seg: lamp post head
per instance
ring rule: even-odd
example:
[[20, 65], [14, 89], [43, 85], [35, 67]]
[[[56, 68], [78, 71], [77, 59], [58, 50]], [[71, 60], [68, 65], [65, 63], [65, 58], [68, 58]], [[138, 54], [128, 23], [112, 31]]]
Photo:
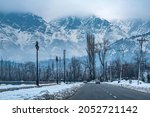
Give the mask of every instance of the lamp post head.
[[35, 47], [38, 52], [39, 48], [38, 41], [36, 41]]

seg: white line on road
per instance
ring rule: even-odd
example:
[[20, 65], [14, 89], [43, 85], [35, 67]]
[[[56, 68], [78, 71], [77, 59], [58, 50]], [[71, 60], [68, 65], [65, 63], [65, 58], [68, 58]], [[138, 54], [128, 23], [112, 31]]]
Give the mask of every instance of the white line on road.
[[112, 95], [111, 92], [109, 95], [113, 96]]
[[118, 97], [114, 96], [112, 96], [116, 99]]

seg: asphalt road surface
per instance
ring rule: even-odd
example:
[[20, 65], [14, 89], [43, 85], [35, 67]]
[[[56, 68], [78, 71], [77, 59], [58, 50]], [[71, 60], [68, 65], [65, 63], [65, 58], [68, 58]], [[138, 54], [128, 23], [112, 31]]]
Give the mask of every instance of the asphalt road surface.
[[76, 94], [71, 97], [71, 98], [68, 99], [72, 100], [150, 100], [150, 94], [137, 91], [121, 87], [117, 86], [115, 86], [107, 84], [101, 84], [87, 83], [87, 84], [83, 86], [80, 90], [76, 92]]

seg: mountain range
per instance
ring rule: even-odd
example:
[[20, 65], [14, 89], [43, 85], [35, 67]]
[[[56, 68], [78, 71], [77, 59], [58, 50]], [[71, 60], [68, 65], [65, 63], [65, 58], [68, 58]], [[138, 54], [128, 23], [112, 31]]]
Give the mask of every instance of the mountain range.
[[[68, 59], [73, 56], [81, 57], [86, 55], [86, 35], [89, 33], [94, 34], [96, 42], [100, 42], [104, 38], [108, 39], [112, 45], [110, 53], [108, 58], [113, 60], [114, 55], [118, 56], [117, 49], [123, 45], [127, 48], [126, 55], [127, 59], [131, 58], [131, 54], [134, 55], [134, 51], [137, 50], [138, 46], [137, 38], [146, 37], [144, 38], [149, 39], [150, 31], [150, 21], [147, 20], [137, 19], [119, 20], [109, 21], [105, 19], [97, 17], [98, 16], [93, 15], [81, 17], [76, 16], [72, 16], [64, 17], [52, 20], [48, 22], [43, 19], [42, 17], [35, 15], [31, 13], [2, 13], [1, 11], [0, 16], [0, 56], [6, 60], [25, 61], [33, 61], [35, 58], [35, 42], [38, 41], [40, 46], [39, 55], [40, 60], [46, 60], [51, 58], [55, 58], [55, 56], [63, 56], [63, 50], [66, 49]], [[150, 46], [145, 47], [149, 53]]]

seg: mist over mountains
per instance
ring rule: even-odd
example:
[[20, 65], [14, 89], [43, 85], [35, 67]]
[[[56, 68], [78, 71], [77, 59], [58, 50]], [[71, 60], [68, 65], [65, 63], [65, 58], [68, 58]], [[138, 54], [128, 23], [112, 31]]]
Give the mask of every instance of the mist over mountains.
[[[135, 36], [140, 37], [144, 36], [149, 40], [150, 30], [150, 21], [145, 21], [140, 19], [120, 20], [113, 21], [111, 22], [93, 15], [81, 17], [75, 16], [70, 16], [57, 19], [47, 22], [41, 17], [38, 16], [31, 13], [2, 13], [1, 11], [0, 16], [0, 56], [6, 60], [23, 61], [33, 61], [35, 58], [35, 42], [39, 40], [40, 47], [39, 56], [40, 60], [45, 60], [53, 58], [56, 56], [63, 56], [63, 50], [66, 49], [67, 51], [67, 57], [69, 58], [73, 56], [79, 57], [86, 56], [86, 37], [87, 33], [91, 33], [95, 35], [96, 42], [101, 42], [102, 38], [109, 39], [112, 45], [110, 53], [108, 58], [113, 59], [115, 55], [117, 58], [117, 49], [123, 45], [127, 47], [126, 56], [127, 59], [131, 58], [134, 52], [139, 46], [136, 40]], [[145, 47], [149, 53], [150, 46]]]

